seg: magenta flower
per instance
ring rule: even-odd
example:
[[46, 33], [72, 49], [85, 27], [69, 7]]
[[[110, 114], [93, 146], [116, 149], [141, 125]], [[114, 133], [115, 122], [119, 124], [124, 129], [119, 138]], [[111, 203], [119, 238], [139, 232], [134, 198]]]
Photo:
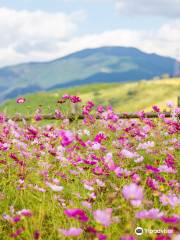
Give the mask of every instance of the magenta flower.
[[97, 233], [97, 236], [99, 240], [106, 240], [107, 238], [107, 236], [106, 235], [101, 233]]
[[27, 217], [31, 217], [32, 216], [32, 212], [28, 209], [22, 209], [22, 210], [17, 212], [19, 215]]
[[160, 112], [160, 108], [158, 106], [154, 105], [152, 108], [155, 112], [159, 113]]
[[2, 113], [0, 113], [0, 123], [4, 123], [6, 119], [5, 115]]
[[109, 226], [112, 222], [112, 208], [108, 208], [104, 210], [97, 210], [93, 212], [94, 219], [98, 222], [105, 226]]
[[64, 212], [68, 217], [77, 219], [83, 222], [87, 222], [89, 220], [88, 217], [84, 211], [80, 209], [68, 209], [64, 211]]
[[137, 213], [136, 214], [136, 218], [145, 219], [158, 219], [162, 217], [163, 215], [163, 213], [158, 210], [160, 209], [157, 209], [153, 208], [153, 209], [141, 211]]
[[125, 199], [129, 200], [130, 202], [133, 206], [137, 206], [141, 205], [143, 198], [143, 191], [142, 187], [137, 185], [138, 184], [132, 183], [129, 185], [125, 185], [123, 188], [122, 193]]
[[146, 181], [146, 184], [153, 190], [157, 190], [158, 188], [158, 182], [154, 179], [150, 177], [148, 177]]
[[170, 217], [162, 216], [161, 220], [166, 223], [173, 224], [175, 224], [179, 222], [180, 220], [180, 216], [175, 216], [175, 215]]
[[21, 220], [21, 216], [19, 215], [15, 215], [17, 216], [13, 217], [12, 221], [15, 223], [19, 222]]
[[33, 234], [34, 240], [38, 240], [40, 237], [40, 233], [37, 229], [36, 232], [35, 230]]
[[19, 228], [13, 233], [11, 235], [12, 238], [16, 238], [20, 235], [25, 231], [25, 228], [21, 227]]
[[83, 101], [79, 98], [81, 97], [75, 96], [70, 96], [70, 101], [73, 103], [77, 103]]
[[59, 138], [60, 136], [62, 146], [65, 147], [71, 144], [74, 140], [74, 136], [72, 132], [68, 130], [61, 130], [59, 133]]
[[16, 103], [21, 104], [25, 103], [26, 99], [24, 97], [20, 97], [16, 99]]
[[159, 171], [159, 169], [151, 165], [146, 165], [146, 169], [155, 173], [158, 173]]
[[83, 231], [81, 228], [75, 228], [73, 227], [67, 230], [65, 229], [59, 229], [59, 232], [63, 234], [64, 236], [71, 237], [75, 237], [81, 235]]

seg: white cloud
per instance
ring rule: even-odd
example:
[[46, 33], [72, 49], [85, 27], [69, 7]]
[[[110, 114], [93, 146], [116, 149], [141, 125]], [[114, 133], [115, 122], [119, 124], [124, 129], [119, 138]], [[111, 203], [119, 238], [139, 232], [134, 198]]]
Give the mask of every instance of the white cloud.
[[[87, 35], [83, 37], [79, 38], [75, 38], [70, 41], [59, 44], [60, 53], [65, 55], [65, 54], [86, 48], [91, 48], [105, 46], [129, 46], [138, 48], [146, 52], [160, 54], [166, 56], [177, 57], [177, 49], [179, 48], [180, 38], [180, 20], [176, 20], [162, 26], [159, 30], [141, 30], [123, 29], [119, 29], [111, 31], [107, 31], [100, 34]], [[180, 60], [180, 54], [179, 57]]]
[[56, 51], [59, 41], [66, 40], [70, 37], [72, 37], [77, 27], [79, 21], [84, 19], [85, 15], [83, 12], [79, 12], [67, 15], [63, 13], [50, 13], [42, 11], [29, 11], [25, 10], [19, 11], [11, 9], [5, 8], [0, 8], [0, 65], [4, 65], [26, 60], [25, 54], [27, 56], [27, 60], [31, 55], [43, 56], [45, 52], [51, 52]]
[[180, 0], [116, 0], [117, 2], [117, 7], [119, 10], [120, 14], [133, 15], [154, 15], [168, 17], [176, 18], [179, 17], [180, 13]]
[[17, 11], [4, 8], [0, 8], [0, 66], [15, 64], [20, 62], [39, 61], [44, 61], [54, 59], [76, 51], [84, 49], [105, 46], [129, 46], [136, 47], [147, 52], [153, 52], [164, 55], [176, 57], [177, 49], [179, 48], [180, 38], [180, 19], [172, 20], [167, 24], [163, 24], [160, 28], [155, 30], [118, 29], [76, 37], [73, 34], [79, 24], [76, 19], [83, 19], [85, 14], [79, 13], [68, 15], [61, 13], [52, 14], [40, 11], [33, 12], [25, 11]]

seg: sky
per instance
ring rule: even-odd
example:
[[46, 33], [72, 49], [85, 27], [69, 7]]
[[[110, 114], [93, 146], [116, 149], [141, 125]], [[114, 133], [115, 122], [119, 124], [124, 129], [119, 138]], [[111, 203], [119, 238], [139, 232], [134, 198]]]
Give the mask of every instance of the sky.
[[58, 58], [67, 54], [87, 48], [92, 48], [104, 46], [129, 46], [138, 48], [143, 51], [150, 53], [155, 53], [180, 59], [180, 0], [0, 0], [0, 67], [24, 62], [37, 61], [46, 61]]

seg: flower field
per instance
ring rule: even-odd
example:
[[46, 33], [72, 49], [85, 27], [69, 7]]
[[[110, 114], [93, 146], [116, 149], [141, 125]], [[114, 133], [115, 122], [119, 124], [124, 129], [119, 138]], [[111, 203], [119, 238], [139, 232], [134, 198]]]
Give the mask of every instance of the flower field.
[[[33, 240], [79, 239], [96, 240], [133, 240], [137, 239], [176, 240], [180, 239], [180, 186], [178, 180], [180, 176], [178, 161], [180, 144], [178, 139], [180, 128], [179, 119], [180, 109], [174, 107], [172, 103], [167, 104], [172, 114], [172, 118], [166, 118], [157, 105], [151, 109], [158, 114], [158, 119], [147, 119], [143, 111], [138, 113], [140, 119], [120, 119], [111, 107], [95, 106], [91, 100], [79, 110], [85, 119], [79, 120], [75, 118], [74, 122], [69, 121], [66, 114], [61, 107], [55, 110], [56, 122], [42, 123], [41, 111], [36, 111], [33, 122], [16, 122], [9, 120], [1, 113], [0, 118], [0, 240], [12, 239]], [[81, 105], [81, 99], [76, 96], [64, 95], [60, 101], [61, 105]], [[26, 99], [18, 99], [16, 104], [23, 104]], [[139, 226], [145, 232], [141, 233], [134, 230]]]

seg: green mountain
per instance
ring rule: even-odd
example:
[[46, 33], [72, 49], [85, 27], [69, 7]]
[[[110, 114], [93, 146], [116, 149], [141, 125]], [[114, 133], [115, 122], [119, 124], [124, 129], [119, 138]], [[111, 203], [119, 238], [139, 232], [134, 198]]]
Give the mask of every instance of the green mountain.
[[172, 76], [174, 68], [175, 60], [168, 57], [164, 57], [154, 54], [148, 54], [134, 48], [122, 47], [104, 47], [100, 48], [83, 50], [49, 62], [18, 64], [20, 65], [5, 67], [0, 69], [0, 89], [1, 93], [0, 98], [0, 102], [10, 98], [12, 98], [29, 93], [40, 91], [56, 89], [58, 88], [75, 86], [84, 84], [95, 83], [119, 82], [134, 81], [145, 79], [150, 79], [156, 76], [159, 76], [166, 73]]

